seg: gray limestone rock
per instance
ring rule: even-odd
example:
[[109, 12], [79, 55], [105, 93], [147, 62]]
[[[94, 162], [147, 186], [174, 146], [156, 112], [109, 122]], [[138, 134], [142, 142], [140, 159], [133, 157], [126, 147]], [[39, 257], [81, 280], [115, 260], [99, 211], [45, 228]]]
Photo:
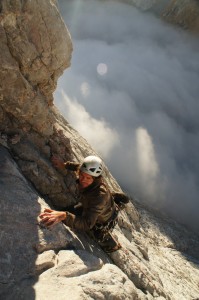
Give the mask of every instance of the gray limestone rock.
[[[66, 67], [70, 65], [72, 49], [71, 37], [57, 9], [56, 1], [50, 0], [38, 1], [6, 0], [0, 2], [0, 162], [0, 299], [8, 300], [35, 299], [39, 300], [68, 299], [105, 299], [109, 300], [134, 299], [158, 299], [191, 300], [198, 298], [199, 276], [199, 238], [171, 220], [148, 212], [133, 199], [121, 214], [119, 222], [113, 232], [114, 236], [122, 243], [122, 249], [107, 256], [88, 235], [74, 232], [61, 223], [50, 229], [43, 228], [39, 223], [38, 214], [46, 207], [57, 205], [64, 207], [76, 202], [76, 191], [75, 176], [66, 171], [57, 171], [50, 162], [51, 155], [55, 155], [64, 160], [79, 161], [88, 154], [97, 154], [93, 148], [73, 129], [52, 104], [52, 94], [56, 86], [57, 79]], [[120, 186], [105, 167], [105, 178], [111, 190], [121, 191]]]
[[45, 278], [44, 274], [41, 276], [43, 277], [39, 282], [35, 284], [36, 299], [48, 300], [48, 293], [51, 300], [60, 299], [84, 300], [91, 299], [123, 300], [142, 299], [138, 297], [139, 293], [136, 289], [134, 285], [128, 278], [119, 268], [111, 264], [107, 264], [98, 270], [91, 272], [87, 271], [84, 275], [78, 276], [71, 278], [56, 275], [49, 277]]
[[37, 250], [59, 249], [68, 245], [71, 241], [73, 239], [71, 234], [67, 231], [63, 225], [59, 225], [55, 230], [51, 231], [44, 228], [40, 228], [38, 221], [38, 215], [47, 204], [41, 199], [37, 193], [27, 181], [20, 172], [17, 166], [6, 149], [0, 146], [0, 201], [1, 205], [0, 216], [0, 224], [1, 228], [0, 235], [0, 298], [5, 300], [8, 295], [11, 297], [12, 290], [10, 286], [14, 289], [16, 287], [27, 278], [33, 278], [36, 282], [35, 269], [35, 263], [37, 259]]

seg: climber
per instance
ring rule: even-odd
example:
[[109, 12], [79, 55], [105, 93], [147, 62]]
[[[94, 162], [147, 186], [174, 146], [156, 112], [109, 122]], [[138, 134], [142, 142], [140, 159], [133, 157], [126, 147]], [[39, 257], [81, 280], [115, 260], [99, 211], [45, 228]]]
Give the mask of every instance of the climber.
[[120, 243], [114, 238], [111, 232], [116, 224], [119, 209], [102, 177], [103, 168], [102, 161], [98, 156], [88, 156], [83, 160], [82, 164], [80, 164], [69, 162], [64, 162], [56, 157], [52, 157], [51, 161], [57, 169], [64, 169], [75, 171], [77, 175], [77, 186], [79, 193], [79, 201], [76, 205], [68, 207], [66, 211], [53, 210], [49, 209], [45, 209], [43, 213], [40, 214], [41, 222], [44, 225], [48, 227], [56, 224], [62, 221], [66, 225], [73, 229], [83, 231], [89, 231], [102, 248], [102, 249], [108, 253], [119, 250], [121, 247]]

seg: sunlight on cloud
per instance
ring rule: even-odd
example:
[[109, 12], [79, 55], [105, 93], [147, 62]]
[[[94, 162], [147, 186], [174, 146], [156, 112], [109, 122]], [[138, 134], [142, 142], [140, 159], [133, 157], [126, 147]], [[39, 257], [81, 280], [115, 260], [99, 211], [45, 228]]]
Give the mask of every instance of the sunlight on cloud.
[[[198, 96], [199, 92], [199, 40], [185, 32], [176, 29], [158, 19], [149, 13], [142, 13], [134, 7], [117, 1], [84, 0], [62, 0], [61, 10], [72, 37], [74, 49], [71, 68], [67, 70], [59, 81], [59, 85], [70, 98], [67, 106], [58, 92], [55, 103], [61, 111], [65, 111], [65, 116], [86, 138], [96, 150], [106, 154], [105, 161], [113, 174], [119, 181], [122, 187], [142, 201], [171, 213], [188, 225], [194, 226], [197, 231], [199, 227], [199, 219], [197, 213], [199, 209], [199, 158], [198, 154], [199, 144], [199, 120], [198, 116], [199, 106]], [[139, 6], [141, 2], [147, 8], [157, 0], [131, 0]], [[73, 99], [78, 99], [73, 104]]]
[[83, 82], [80, 87], [81, 93], [84, 98], [88, 97], [90, 94], [90, 87], [88, 83], [87, 82]]
[[159, 169], [158, 164], [156, 160], [154, 148], [152, 140], [149, 134], [145, 128], [139, 127], [136, 131], [136, 145], [137, 149], [138, 167], [140, 175], [144, 181], [146, 183], [151, 195], [155, 192], [155, 188], [157, 176], [159, 172]]
[[109, 128], [107, 123], [103, 120], [97, 120], [91, 117], [84, 107], [74, 100], [72, 102], [69, 97], [62, 90], [62, 96], [64, 101], [64, 105], [65, 117], [82, 136], [105, 158], [107, 157], [114, 146], [119, 142], [119, 138], [116, 131], [113, 129]]

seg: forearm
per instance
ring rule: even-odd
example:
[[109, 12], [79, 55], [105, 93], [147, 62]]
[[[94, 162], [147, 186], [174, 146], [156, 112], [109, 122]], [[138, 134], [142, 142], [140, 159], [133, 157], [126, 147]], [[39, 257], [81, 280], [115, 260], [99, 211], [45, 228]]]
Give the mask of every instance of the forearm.
[[55, 156], [52, 156], [51, 159], [53, 165], [58, 169], [63, 170], [65, 169], [73, 171], [77, 171], [79, 167], [79, 164], [78, 163], [68, 162], [70, 161], [65, 162], [61, 159]]
[[89, 218], [80, 217], [82, 216], [77, 216], [71, 213], [67, 212], [66, 213], [66, 217], [63, 221], [64, 224], [72, 229], [82, 231], [87, 231], [91, 229], [90, 223], [88, 219]]
[[83, 231], [87, 231], [91, 229], [95, 224], [98, 218], [102, 211], [102, 207], [89, 207], [91, 208], [87, 208], [86, 212], [84, 212], [80, 215], [66, 211], [66, 219], [62, 221], [69, 227], [73, 229]]
[[79, 168], [80, 164], [78, 163], [76, 163], [68, 161], [66, 162], [64, 162], [64, 168], [68, 170], [75, 171], [77, 171]]

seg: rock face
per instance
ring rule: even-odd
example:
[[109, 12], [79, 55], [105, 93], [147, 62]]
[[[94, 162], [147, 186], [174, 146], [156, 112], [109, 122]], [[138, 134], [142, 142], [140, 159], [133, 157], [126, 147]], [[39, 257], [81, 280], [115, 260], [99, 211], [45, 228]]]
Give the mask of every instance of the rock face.
[[[0, 7], [0, 33], [1, 41], [0, 50], [3, 54], [0, 58], [1, 69], [0, 72], [0, 101], [3, 112], [1, 109], [1, 119], [8, 122], [7, 117], [15, 117], [20, 123], [26, 122], [37, 131], [46, 134], [52, 134], [53, 121], [50, 110], [48, 108], [52, 103], [52, 92], [55, 90], [57, 78], [61, 75], [64, 69], [69, 66], [72, 48], [70, 36], [63, 22], [60, 17], [54, 1], [22, 1], [18, 0], [12, 1], [6, 0], [1, 2]], [[11, 124], [4, 124], [3, 128], [11, 127]], [[28, 130], [25, 126], [23, 130]]]
[[[0, 179], [1, 207], [0, 215], [1, 223], [0, 248], [0, 299], [21, 299], [20, 297], [21, 289], [23, 289], [24, 282], [29, 280], [29, 278], [37, 278], [38, 267], [35, 262], [37, 258], [37, 252], [54, 248], [65, 247], [72, 239], [72, 235], [69, 233], [67, 234], [61, 225], [52, 232], [40, 228], [38, 224], [37, 217], [43, 207], [47, 207], [47, 205], [38, 195], [20, 172], [17, 166], [6, 149], [0, 146]], [[30, 296], [34, 293], [32, 287], [30, 290]], [[47, 265], [46, 261], [50, 259], [48, 257], [45, 262]], [[46, 268], [50, 267], [49, 263]]]
[[171, 23], [173, 23], [183, 28], [193, 32], [195, 33], [199, 33], [199, 5], [198, 1], [190, 0], [178, 1], [180, 0], [172, 0], [162, 13], [163, 18], [167, 21]]
[[170, 220], [167, 220], [153, 216], [142, 207], [137, 206], [140, 217], [139, 222], [133, 221], [135, 209], [131, 204], [120, 218], [119, 226], [115, 229], [114, 233], [123, 245], [123, 249], [110, 255], [110, 259], [88, 236], [78, 235], [62, 224], [57, 225], [53, 229], [49, 230], [39, 227], [37, 215], [48, 206], [22, 174], [6, 148], [0, 146], [0, 179], [1, 208], [0, 263], [0, 299], [65, 299], [66, 295], [72, 299], [188, 299], [197, 299], [199, 282], [198, 255], [199, 242], [195, 236]]
[[[197, 299], [199, 284], [199, 253], [199, 238], [172, 221], [155, 216], [135, 202], [128, 204], [126, 210], [121, 213], [119, 223], [114, 230], [114, 234], [124, 246], [121, 250], [107, 256], [89, 236], [73, 232], [63, 224], [57, 225], [49, 231], [38, 224], [38, 214], [46, 207], [56, 205], [66, 206], [75, 202], [76, 189], [74, 176], [66, 172], [59, 172], [52, 167], [50, 160], [52, 153], [65, 160], [79, 161], [87, 155], [96, 153], [88, 143], [67, 123], [52, 104], [52, 94], [56, 86], [57, 78], [70, 63], [72, 48], [71, 38], [59, 14], [55, 1], [45, 0], [41, 1], [3, 0], [0, 5], [0, 45], [1, 49], [0, 90], [0, 199], [1, 206], [0, 215], [0, 299], [23, 299], [113, 299]], [[115, 191], [122, 190], [106, 168], [105, 175], [110, 188]]]
[[195, 33], [199, 33], [199, 5], [198, 1], [192, 0], [125, 0], [125, 2], [129, 3], [136, 6], [139, 9], [146, 11], [148, 10], [153, 12], [158, 15], [166, 21], [170, 23], [176, 24], [184, 29], [187, 29]]

